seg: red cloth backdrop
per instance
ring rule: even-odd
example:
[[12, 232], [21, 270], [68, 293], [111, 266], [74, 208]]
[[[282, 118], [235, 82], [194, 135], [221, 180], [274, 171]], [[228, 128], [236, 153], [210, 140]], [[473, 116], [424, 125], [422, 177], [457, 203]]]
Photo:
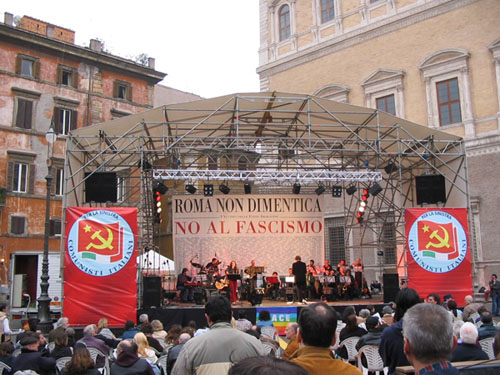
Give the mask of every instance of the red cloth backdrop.
[[136, 245], [137, 223], [137, 208], [95, 208], [71, 207], [66, 209], [66, 245], [64, 261], [64, 296], [63, 315], [68, 317], [71, 325], [81, 325], [96, 324], [100, 318], [105, 317], [111, 326], [123, 326], [127, 319], [136, 322], [137, 292], [137, 259]]
[[445, 294], [451, 294], [459, 306], [463, 305], [465, 296], [472, 293], [472, 270], [468, 231], [467, 209], [461, 208], [448, 208], [436, 209], [413, 208], [405, 210], [406, 224], [406, 241], [408, 281], [408, 287], [415, 289], [423, 299], [431, 293], [437, 293], [442, 299]]

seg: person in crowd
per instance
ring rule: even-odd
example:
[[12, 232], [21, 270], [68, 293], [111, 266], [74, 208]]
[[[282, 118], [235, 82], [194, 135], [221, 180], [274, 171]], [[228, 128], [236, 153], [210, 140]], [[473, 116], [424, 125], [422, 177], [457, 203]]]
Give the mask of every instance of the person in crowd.
[[444, 294], [442, 305], [447, 311], [448, 309], [448, 301], [450, 300], [454, 300], [454, 297], [450, 294], [446, 294], [445, 296]]
[[111, 366], [111, 375], [155, 375], [155, 374], [151, 366], [147, 360], [139, 357], [137, 353], [138, 348], [136, 343], [128, 340], [122, 340], [117, 347], [117, 359]]
[[297, 341], [297, 336], [298, 324], [294, 322], [288, 324], [285, 333], [287, 339], [289, 340], [286, 348], [281, 358], [284, 359], [288, 359], [298, 350], [299, 346], [298, 342]]
[[478, 309], [483, 305], [480, 303], [475, 303], [472, 296], [470, 295], [466, 295], [464, 299], [465, 308], [464, 306], [462, 317], [464, 321], [470, 321], [473, 323], [475, 323], [470, 320], [470, 316], [478, 311]]
[[160, 341], [160, 343], [164, 341], [166, 336], [167, 336], [167, 332], [164, 329], [162, 322], [156, 319], [151, 322], [151, 325], [153, 330], [152, 337]]
[[29, 370], [35, 371], [40, 375], [52, 375], [56, 373], [55, 359], [43, 356], [41, 352], [38, 351], [39, 345], [39, 339], [34, 334], [24, 337], [20, 343], [21, 347], [21, 353], [16, 357], [14, 359], [12, 363], [11, 373], [14, 374], [18, 371]]
[[71, 327], [68, 327], [65, 331], [68, 337], [68, 346], [72, 347], [73, 348], [75, 344], [75, 338], [76, 334], [75, 330]]
[[441, 299], [437, 293], [432, 293], [428, 295], [426, 301], [427, 299], [427, 303], [436, 304], [441, 304]]
[[270, 314], [268, 310], [261, 310], [259, 314], [258, 320], [256, 324], [260, 328], [261, 334], [261, 340], [263, 335], [264, 336], [272, 340], [272, 344], [279, 342], [279, 336], [278, 332], [274, 326]]
[[49, 356], [49, 352], [48, 343], [45, 337], [41, 332], [37, 331], [38, 332], [33, 333], [34, 337], [37, 338], [37, 339], [39, 343], [38, 347], [38, 351], [42, 353], [42, 355], [47, 356]]
[[196, 331], [192, 327], [186, 326], [187, 327], [183, 327], [180, 334], [183, 335], [181, 334], [186, 333], [188, 334], [192, 337], [194, 337]]
[[38, 318], [30, 318], [25, 321], [25, 322], [23, 326], [23, 332], [19, 333], [16, 337], [17, 342], [18, 342], [24, 337], [33, 333], [37, 331], [38, 324], [39, 320]]
[[252, 328], [252, 322], [250, 322], [247, 318], [247, 316], [245, 310], [239, 310], [238, 313], [238, 318], [236, 321], [236, 328], [244, 332]]
[[299, 343], [299, 348], [292, 356], [290, 360], [307, 370], [310, 375], [336, 374], [341, 375], [358, 375], [362, 372], [357, 368], [340, 360], [333, 357], [330, 346], [335, 344], [335, 335], [337, 324], [337, 314], [335, 310], [323, 302], [308, 305], [308, 306], [301, 311], [299, 316], [298, 323], [299, 327], [297, 335], [297, 340]]
[[10, 341], [10, 337], [12, 333], [11, 329], [10, 328], [9, 321], [7, 313], [7, 304], [1, 302], [0, 307], [0, 334], [1, 332], [0, 341], [3, 342]]
[[267, 356], [262, 356], [258, 357], [248, 358], [237, 363], [229, 370], [228, 375], [307, 375], [308, 373], [305, 369], [291, 362]]
[[182, 326], [178, 324], [173, 324], [168, 331], [166, 338], [165, 337], [166, 350], [168, 350], [176, 344], [180, 335], [182, 330]]
[[371, 292], [374, 294], [377, 294], [381, 293], [382, 287], [381, 283], [377, 280], [372, 280], [372, 281], [370, 285]]
[[[354, 314], [352, 314], [347, 317], [346, 326], [340, 331], [339, 338], [340, 342], [350, 337], [360, 337], [368, 333], [366, 330], [358, 326], [357, 320], [357, 316]], [[348, 355], [347, 348], [344, 346], [339, 349], [337, 354], [344, 359], [348, 359]]]
[[495, 358], [500, 359], [500, 332], [496, 334], [493, 346]]
[[479, 340], [490, 337], [495, 337], [495, 336], [499, 331], [500, 333], [500, 327], [494, 325], [492, 313], [485, 311], [480, 316], [482, 324], [479, 328], [478, 331], [479, 336]]
[[266, 354], [264, 348], [260, 341], [253, 337], [232, 327], [230, 323], [231, 319], [231, 306], [229, 300], [223, 296], [216, 296], [210, 298], [205, 307], [205, 313], [210, 330], [202, 335], [194, 337], [187, 342], [180, 353], [171, 374], [178, 375], [208, 373], [226, 373], [233, 364], [238, 362], [243, 359]]
[[95, 368], [95, 364], [91, 357], [89, 352], [86, 348], [82, 347], [76, 349], [74, 354], [69, 362], [68, 361], [60, 375], [99, 375], [101, 374], [99, 370]]
[[447, 304], [447, 309], [452, 316], [454, 321], [456, 319], [463, 320], [462, 317], [462, 311], [458, 309], [458, 308], [457, 304], [455, 300], [449, 300]]
[[458, 370], [452, 366], [449, 360], [457, 342], [457, 338], [453, 335], [452, 324], [452, 318], [450, 314], [439, 305], [420, 303], [408, 309], [405, 314], [403, 320], [404, 352], [415, 370], [415, 374], [445, 374], [450, 375], [461, 374]]
[[292, 272], [295, 278], [296, 291], [298, 299], [304, 303], [308, 303], [305, 299], [306, 287], [306, 264], [300, 260], [301, 258], [298, 254], [295, 258], [295, 261], [292, 266]]
[[70, 357], [74, 354], [72, 348], [68, 346], [68, 335], [63, 331], [58, 331], [55, 335], [55, 344], [54, 348], [50, 353], [50, 357], [57, 359], [64, 357]]
[[137, 329], [136, 328], [134, 322], [130, 320], [127, 320], [124, 327], [124, 331], [122, 335], [122, 338], [123, 340], [128, 339], [133, 339], [133, 338], [137, 332], [138, 334], [139, 330]]
[[476, 344], [478, 336], [478, 331], [475, 325], [469, 322], [465, 322], [460, 329], [460, 337], [461, 341], [452, 353], [451, 362], [471, 361], [478, 360], [488, 360], [488, 355], [479, 347]]
[[[365, 322], [368, 333], [360, 337], [360, 338], [355, 347], [359, 352], [359, 349], [366, 345], [374, 345], [379, 346], [383, 329], [380, 324], [379, 318], [375, 316], [371, 316]], [[364, 367], [367, 367], [367, 361], [364, 354], [361, 359]]]
[[167, 375], [170, 375], [173, 368], [178, 357], [180, 352], [187, 341], [193, 337], [188, 334], [189, 333], [181, 333], [181, 334], [178, 339], [177, 344], [169, 350], [167, 360]]
[[394, 323], [394, 319], [393, 316], [394, 312], [391, 306], [389, 305], [387, 305], [383, 307], [382, 312], [382, 316], [381, 320], [383, 324], [383, 325], [387, 327], [392, 325]]
[[139, 356], [139, 357], [147, 359], [151, 364], [157, 363], [156, 362], [158, 358], [155, 353], [151, 348], [149, 345], [147, 338], [144, 333], [140, 332], [134, 336], [133, 342], [137, 343], [138, 348], [137, 352]]
[[453, 332], [457, 339], [460, 339], [460, 330], [464, 323], [463, 320], [458, 320], [458, 319], [454, 321], [453, 322]]
[[399, 291], [396, 297], [396, 309], [394, 317], [394, 323], [383, 331], [379, 348], [379, 353], [384, 363], [384, 367], [389, 367], [389, 374], [394, 374], [397, 366], [407, 366], [411, 363], [409, 363], [404, 351], [404, 343], [402, 331], [403, 323], [403, 317], [406, 311], [413, 306], [421, 302], [420, 296], [418, 294], [413, 288], [406, 288]]
[[[75, 349], [80, 346], [91, 347], [97, 349], [105, 355], [109, 353], [110, 349], [103, 341], [95, 337], [96, 327], [94, 324], [86, 326], [83, 330], [83, 338], [77, 341], [75, 345]], [[99, 355], [96, 360], [96, 365], [99, 369], [104, 366], [104, 357]]]
[[101, 335], [107, 338], [112, 339], [116, 339], [115, 335], [114, 335], [108, 327], [109, 323], [108, 324], [108, 319], [103, 317], [98, 322], [97, 326], [96, 335]]
[[164, 349], [164, 348], [161, 344], [157, 339], [153, 337], [153, 328], [151, 324], [149, 323], [145, 323], [141, 325], [141, 332], [144, 333], [147, 339], [149, 346], [155, 349], [157, 352], [162, 353]]
[[69, 319], [66, 317], [60, 317], [55, 324], [54, 329], [49, 332], [48, 341], [50, 342], [54, 342], [55, 340], [55, 336], [57, 332], [65, 332], [66, 329], [69, 328]]
[[497, 280], [497, 276], [496, 274], [492, 274], [491, 276], [491, 280], [489, 282], [489, 288], [490, 292], [489, 295], [491, 296], [492, 300], [492, 313], [494, 316], [498, 316], [500, 311], [500, 305], [499, 307], [500, 299], [500, 281]]
[[357, 319], [358, 326], [366, 330], [366, 326], [365, 323], [367, 319], [371, 316], [371, 313], [369, 309], [361, 309], [358, 314]]
[[12, 342], [5, 342], [0, 344], [0, 362], [4, 363], [10, 367], [12, 366], [13, 356], [12, 358], [13, 347], [11, 343]]

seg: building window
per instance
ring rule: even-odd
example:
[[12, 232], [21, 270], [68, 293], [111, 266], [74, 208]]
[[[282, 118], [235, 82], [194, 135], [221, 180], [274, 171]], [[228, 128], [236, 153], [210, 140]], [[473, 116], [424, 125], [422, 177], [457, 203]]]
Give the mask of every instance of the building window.
[[62, 168], [56, 168], [55, 177], [55, 195], [60, 196], [62, 196], [64, 191], [64, 169]]
[[280, 8], [279, 13], [279, 29], [280, 41], [287, 40], [290, 36], [290, 9], [288, 5], [285, 5]]
[[70, 131], [76, 129], [77, 111], [69, 109], [56, 107], [54, 110], [54, 118], [55, 130], [56, 134], [68, 135]]
[[334, 19], [335, 13], [334, 4], [334, 0], [321, 0], [321, 23], [325, 23]]
[[440, 125], [442, 126], [461, 122], [460, 102], [458, 82], [457, 78], [456, 78], [436, 83]]
[[21, 98], [17, 98], [17, 106], [16, 123], [16, 127], [27, 129], [31, 129], [32, 124], [33, 106], [33, 101]]
[[395, 106], [395, 102], [394, 95], [392, 94], [387, 96], [376, 98], [376, 108], [380, 110], [388, 113], [394, 115], [396, 115]]
[[56, 218], [58, 219], [50, 219], [49, 222], [49, 235], [52, 236], [61, 236], [62, 230], [61, 231], [62, 226], [62, 222], [60, 218]]
[[40, 60], [35, 57], [23, 55], [17, 55], [16, 66], [16, 74], [23, 76], [37, 79], [39, 78], [40, 64]]
[[25, 234], [25, 226], [26, 218], [22, 216], [11, 216], [10, 231], [11, 234], [17, 235], [21, 235]]
[[350, 88], [346, 86], [338, 84], [330, 84], [325, 86], [324, 86], [316, 91], [314, 95], [319, 97], [335, 101], [346, 103], [348, 102], [348, 97], [350, 90]]
[[63, 85], [76, 88], [78, 87], [78, 72], [75, 68], [60, 65], [58, 66], [57, 75], [57, 83]]
[[16, 193], [25, 193], [34, 194], [34, 186], [35, 170], [34, 161], [37, 155], [29, 153], [19, 153], [21, 152], [7, 150], [8, 157], [9, 159], [7, 167], [7, 190]]
[[383, 261], [385, 265], [389, 265], [396, 264], [397, 257], [396, 236], [396, 231], [394, 214], [391, 212], [387, 212], [383, 213], [380, 213], [379, 220], [380, 229], [379, 236], [379, 240], [381, 248], [384, 254], [383, 257]]
[[130, 101], [132, 100], [132, 88], [130, 83], [116, 80], [114, 83], [114, 91], [113, 96], [116, 98], [122, 99]]
[[328, 228], [328, 238], [329, 258], [332, 265], [338, 264], [342, 259], [346, 260], [346, 251], [344, 239], [345, 230], [343, 225], [341, 226], [334, 226]]
[[28, 185], [28, 164], [16, 162], [14, 162], [13, 180], [12, 187], [12, 191], [15, 192], [26, 193]]
[[126, 177], [122, 176], [117, 176], [117, 202], [124, 202], [126, 199], [125, 194], [126, 196]]

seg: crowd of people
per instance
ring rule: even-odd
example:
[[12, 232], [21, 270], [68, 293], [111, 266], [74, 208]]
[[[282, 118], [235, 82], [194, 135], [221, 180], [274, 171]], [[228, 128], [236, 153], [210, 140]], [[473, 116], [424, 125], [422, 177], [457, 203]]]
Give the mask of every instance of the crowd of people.
[[[130, 321], [126, 323], [122, 334], [118, 337], [109, 329], [106, 317], [84, 328], [82, 338], [75, 340], [75, 332], [66, 318], [59, 319], [47, 337], [38, 331], [36, 319], [28, 320], [24, 331], [18, 335], [15, 343], [8, 340], [8, 335], [4, 335], [5, 340], [0, 346], [0, 361], [10, 368], [2, 373], [10, 375], [20, 371], [30, 370], [42, 375], [98, 375], [103, 367], [112, 375], [146, 374], [150, 375], [221, 374], [239, 375], [252, 374], [331, 374], [356, 375], [361, 374], [343, 343], [347, 338], [356, 338], [356, 348], [359, 352], [366, 345], [376, 346], [385, 366], [390, 374], [394, 374], [397, 367], [411, 365], [417, 374], [459, 374], [452, 362], [475, 360], [488, 360], [488, 354], [481, 349], [478, 340], [488, 337], [495, 337], [494, 348], [496, 357], [500, 355], [500, 328], [493, 323], [493, 315], [483, 304], [474, 302], [471, 296], [466, 296], [464, 311], [458, 310], [456, 302], [450, 294], [441, 299], [436, 293], [428, 295], [425, 302], [414, 289], [406, 288], [399, 292], [394, 303], [388, 304], [378, 313], [372, 305], [357, 312], [353, 306], [347, 306], [341, 314], [324, 302], [309, 304], [301, 309], [297, 322], [290, 323], [286, 328], [286, 345], [283, 349], [269, 311], [261, 310], [256, 322], [249, 321], [242, 309], [234, 318], [230, 301], [224, 296], [211, 297], [204, 307], [208, 327], [198, 328], [193, 321], [184, 327], [173, 325], [166, 331], [159, 320], [150, 321], [146, 314], [142, 314], [137, 325]], [[361, 356], [360, 361], [367, 367], [367, 359]]]

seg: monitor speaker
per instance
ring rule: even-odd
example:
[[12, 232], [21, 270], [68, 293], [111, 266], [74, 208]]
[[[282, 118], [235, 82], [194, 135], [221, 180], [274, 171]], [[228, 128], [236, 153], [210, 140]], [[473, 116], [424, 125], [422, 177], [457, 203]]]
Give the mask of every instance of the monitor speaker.
[[94, 202], [101, 203], [110, 202], [114, 203], [117, 202], [117, 178], [116, 173], [108, 172], [95, 172], [91, 173], [85, 173], [85, 203]]
[[417, 205], [426, 204], [446, 203], [446, 197], [445, 180], [444, 176], [440, 175], [423, 175], [414, 177], [416, 181], [416, 185]]
[[150, 307], [159, 307], [161, 303], [162, 290], [161, 283], [161, 277], [143, 277], [143, 308]]
[[399, 292], [399, 276], [396, 272], [392, 274], [383, 274], [383, 279], [384, 303], [393, 302], [395, 301], [397, 293]]

